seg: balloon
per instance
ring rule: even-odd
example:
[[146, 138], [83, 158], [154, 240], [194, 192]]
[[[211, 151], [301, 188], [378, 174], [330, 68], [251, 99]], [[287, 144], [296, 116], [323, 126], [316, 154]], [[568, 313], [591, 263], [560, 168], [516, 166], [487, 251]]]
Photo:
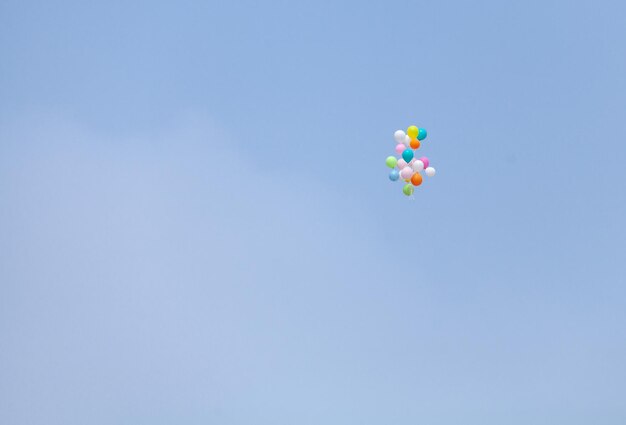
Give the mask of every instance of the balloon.
[[403, 143], [405, 138], [405, 132], [401, 130], [397, 130], [394, 134], [394, 139], [399, 143]]
[[393, 156], [390, 156], [386, 158], [386, 165], [390, 168], [395, 168], [395, 167], [397, 163], [397, 159]]
[[400, 176], [404, 179], [410, 179], [413, 173], [413, 170], [409, 167], [404, 167], [400, 172]]
[[427, 133], [426, 129], [422, 128], [419, 128], [417, 138], [419, 140], [423, 140], [427, 137]]
[[405, 130], [407, 131], [399, 130], [394, 131], [395, 149], [397, 155], [393, 156], [388, 156], [385, 161], [390, 170], [388, 177], [392, 182], [398, 181], [402, 182], [402, 191], [407, 196], [413, 195], [416, 187], [422, 185], [426, 178], [435, 176], [436, 172], [435, 168], [431, 167], [429, 159], [424, 156], [419, 159], [416, 155], [416, 150], [420, 148], [423, 140], [427, 137], [427, 130], [412, 125]]
[[422, 182], [423, 179], [421, 175], [422, 174], [416, 173], [413, 174], [411, 178], [411, 183], [415, 186], [419, 186]]

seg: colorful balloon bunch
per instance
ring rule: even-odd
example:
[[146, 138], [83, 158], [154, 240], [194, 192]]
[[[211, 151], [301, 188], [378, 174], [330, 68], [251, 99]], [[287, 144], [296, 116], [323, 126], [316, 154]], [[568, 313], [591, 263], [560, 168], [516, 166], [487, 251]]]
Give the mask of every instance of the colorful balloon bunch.
[[415, 158], [415, 150], [419, 149], [421, 143], [427, 136], [427, 130], [413, 126], [409, 126], [406, 132], [398, 130], [394, 133], [394, 137], [397, 144], [395, 149], [400, 158], [393, 156], [387, 157], [386, 162], [387, 166], [392, 169], [389, 175], [390, 181], [396, 181], [401, 178], [406, 183], [403, 187], [403, 193], [407, 196], [413, 195], [414, 187], [422, 184], [423, 179], [421, 174], [422, 170], [429, 177], [433, 177], [436, 172], [435, 168], [431, 167], [428, 157]]

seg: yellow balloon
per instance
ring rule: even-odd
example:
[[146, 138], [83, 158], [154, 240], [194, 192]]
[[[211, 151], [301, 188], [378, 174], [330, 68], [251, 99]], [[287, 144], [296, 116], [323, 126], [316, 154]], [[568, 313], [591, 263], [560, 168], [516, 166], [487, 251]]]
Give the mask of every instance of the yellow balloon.
[[419, 131], [418, 127], [414, 126], [409, 126], [406, 133], [412, 140], [417, 138]]

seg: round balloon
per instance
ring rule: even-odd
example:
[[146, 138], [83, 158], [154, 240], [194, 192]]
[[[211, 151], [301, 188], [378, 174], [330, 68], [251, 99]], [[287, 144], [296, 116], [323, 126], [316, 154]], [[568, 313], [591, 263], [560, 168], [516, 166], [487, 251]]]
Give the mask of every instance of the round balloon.
[[403, 193], [407, 196], [409, 196], [413, 194], [414, 190], [413, 186], [410, 184], [406, 184], [403, 188]]
[[407, 149], [403, 151], [402, 155], [403, 159], [407, 162], [409, 162], [413, 159], [414, 155], [414, 154], [413, 150], [409, 149]]
[[386, 158], [386, 165], [390, 168], [395, 168], [397, 164], [397, 160], [394, 156], [390, 156]]
[[389, 178], [392, 181], [396, 181], [399, 179], [400, 173], [398, 172], [399, 171], [394, 169], [390, 171]]
[[411, 182], [414, 186], [418, 186], [422, 183], [423, 179], [421, 175], [421, 174], [416, 172], [416, 173], [413, 174], [411, 178]]
[[424, 168], [428, 168], [429, 164], [429, 161], [427, 157], [421, 157], [420, 160], [420, 162], [421, 160], [424, 166]]
[[413, 173], [413, 170], [409, 167], [404, 167], [400, 172], [400, 176], [404, 179], [410, 179]]
[[420, 160], [416, 160], [412, 165], [412, 169], [417, 172], [419, 172], [423, 170], [424, 169], [424, 165], [422, 161]]
[[420, 145], [420, 143], [418, 139], [412, 139], [410, 143], [410, 147], [413, 149], [419, 149]]
[[417, 139], [422, 140], [423, 140], [427, 137], [427, 133], [426, 129], [422, 128], [419, 128], [418, 131]]
[[407, 135], [405, 135], [405, 137], [403, 141], [403, 144], [408, 147], [410, 144], [411, 138]]
[[436, 173], [436, 172], [435, 168], [431, 167], [427, 167], [429, 168], [426, 168], [425, 173], [428, 177], [433, 177]]
[[406, 149], [406, 146], [404, 144], [400, 143], [396, 145], [395, 150], [399, 156], [400, 154], [401, 156], [402, 152]]
[[403, 143], [405, 138], [405, 132], [401, 130], [397, 130], [394, 134], [394, 139], [399, 143]]
[[409, 165], [403, 160], [405, 159], [401, 159], [397, 160], [397, 166], [399, 170], [401, 170]]
[[406, 133], [410, 138], [411, 139], [416, 139], [419, 133], [419, 131], [418, 127], [414, 126], [409, 126]]

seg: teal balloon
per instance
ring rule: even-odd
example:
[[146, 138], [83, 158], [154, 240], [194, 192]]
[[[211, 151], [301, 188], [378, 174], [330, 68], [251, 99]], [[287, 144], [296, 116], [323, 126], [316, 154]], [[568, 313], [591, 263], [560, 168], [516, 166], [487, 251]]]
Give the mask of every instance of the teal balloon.
[[427, 133], [426, 129], [422, 128], [419, 128], [417, 139], [419, 140], [423, 140], [427, 137]]
[[402, 156], [404, 160], [408, 163], [413, 159], [414, 155], [414, 153], [412, 149], [407, 149], [403, 151]]
[[392, 181], [396, 181], [399, 179], [400, 175], [398, 170], [394, 169], [390, 171], [389, 178]]

